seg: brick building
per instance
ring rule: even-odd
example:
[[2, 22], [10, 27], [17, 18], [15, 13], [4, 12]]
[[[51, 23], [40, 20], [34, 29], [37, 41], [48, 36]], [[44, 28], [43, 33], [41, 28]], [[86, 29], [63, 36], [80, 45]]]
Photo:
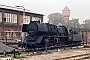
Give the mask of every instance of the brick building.
[[62, 15], [64, 16], [64, 22], [67, 23], [69, 21], [70, 13], [71, 10], [66, 6], [65, 7], [62, 11]]
[[[29, 21], [35, 21], [40, 20], [40, 22], [43, 22], [43, 14], [36, 13], [30, 10], [26, 9], [24, 11], [24, 8], [20, 7], [22, 8], [18, 7], [15, 7], [3, 5], [0, 5], [0, 39], [3, 35], [3, 37], [8, 37], [9, 39], [11, 35], [12, 37], [21, 36], [22, 31], [20, 30], [22, 30], [22, 26], [23, 24], [27, 24], [31, 22]], [[25, 17], [24, 15], [25, 18], [23, 20], [23, 13], [25, 13]]]

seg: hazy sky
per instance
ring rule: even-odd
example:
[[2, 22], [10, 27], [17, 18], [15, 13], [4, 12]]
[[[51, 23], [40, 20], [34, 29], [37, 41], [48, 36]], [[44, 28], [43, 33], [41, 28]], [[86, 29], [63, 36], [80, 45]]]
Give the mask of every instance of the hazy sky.
[[71, 11], [71, 14], [70, 19], [75, 18], [79, 18], [80, 23], [84, 22], [83, 21], [83, 20], [88, 19], [90, 19], [90, 0], [0, 0], [0, 4], [9, 6], [22, 5], [26, 5], [24, 7], [27, 9], [40, 13], [43, 13], [45, 15], [44, 20], [44, 22], [47, 22], [47, 16], [51, 13], [56, 13], [54, 12], [62, 13], [62, 8], [63, 10], [65, 6], [68, 6]]

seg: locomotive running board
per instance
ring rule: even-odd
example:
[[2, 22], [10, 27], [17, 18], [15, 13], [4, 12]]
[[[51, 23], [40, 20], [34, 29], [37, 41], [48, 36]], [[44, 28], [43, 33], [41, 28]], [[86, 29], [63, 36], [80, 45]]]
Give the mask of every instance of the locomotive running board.
[[53, 37], [58, 38], [65, 38], [66, 37], [66, 38], [70, 36], [44, 36], [44, 37], [49, 38], [55, 38]]

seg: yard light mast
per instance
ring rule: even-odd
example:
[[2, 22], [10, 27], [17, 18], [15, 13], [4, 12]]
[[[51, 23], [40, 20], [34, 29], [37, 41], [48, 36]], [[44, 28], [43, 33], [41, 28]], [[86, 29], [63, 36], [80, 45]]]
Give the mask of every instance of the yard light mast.
[[[15, 6], [18, 7], [22, 7], [23, 9], [23, 17], [21, 29], [22, 30], [23, 23], [25, 19], [25, 7], [23, 6]], [[24, 33], [22, 31], [21, 33], [22, 41], [24, 37]]]

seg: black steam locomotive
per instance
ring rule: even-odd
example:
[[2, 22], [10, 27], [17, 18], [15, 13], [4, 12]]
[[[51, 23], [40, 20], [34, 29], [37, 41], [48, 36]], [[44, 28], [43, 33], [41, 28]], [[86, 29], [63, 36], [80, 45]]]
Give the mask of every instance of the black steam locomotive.
[[27, 32], [27, 35], [24, 39], [23, 43], [23, 47], [30, 49], [31, 48], [38, 48], [43, 47], [56, 46], [58, 43], [59, 46], [64, 45], [73, 44], [82, 42], [82, 37], [79, 33], [78, 35], [78, 31], [79, 30], [75, 29], [68, 28], [64, 26], [57, 26], [52, 24], [46, 23], [41, 23], [38, 21], [32, 21], [27, 25], [28, 24], [24, 24], [22, 30], [23, 32]]

